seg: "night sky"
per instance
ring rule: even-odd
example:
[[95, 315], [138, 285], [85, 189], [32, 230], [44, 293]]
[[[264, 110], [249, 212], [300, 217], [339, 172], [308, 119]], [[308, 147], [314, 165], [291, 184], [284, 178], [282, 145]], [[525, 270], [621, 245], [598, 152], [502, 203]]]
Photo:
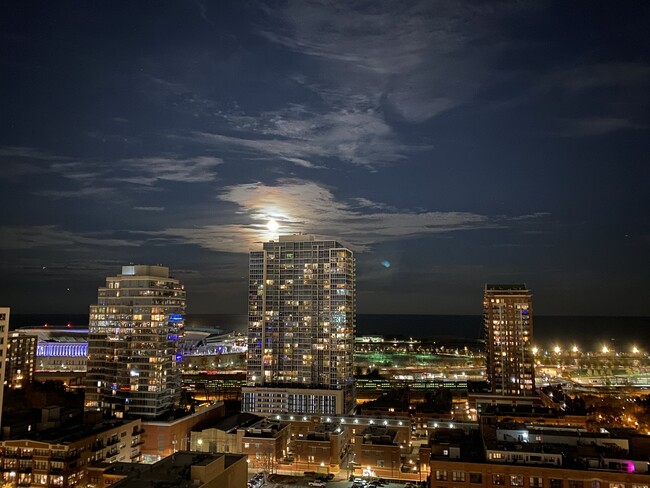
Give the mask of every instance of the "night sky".
[[[337, 238], [357, 252], [359, 313], [479, 314], [485, 282], [524, 282], [533, 290], [536, 313], [548, 315], [650, 315], [650, 2], [550, 2], [366, 1], [362, 2], [136, 1], [15, 2], [0, 5], [0, 156], [1, 254], [0, 305], [12, 306], [12, 313], [84, 313], [96, 299], [98, 286], [128, 263], [162, 263], [187, 285], [190, 313], [246, 313], [248, 251], [279, 234], [302, 232]], [[280, 225], [276, 232], [266, 227], [271, 218]]]

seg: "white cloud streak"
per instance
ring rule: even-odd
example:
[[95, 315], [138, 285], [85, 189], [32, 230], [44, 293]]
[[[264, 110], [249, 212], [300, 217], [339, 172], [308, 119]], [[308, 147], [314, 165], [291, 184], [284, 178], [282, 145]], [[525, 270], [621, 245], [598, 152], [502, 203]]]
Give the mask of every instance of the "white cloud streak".
[[369, 250], [375, 244], [386, 241], [463, 230], [500, 227], [508, 224], [506, 218], [492, 219], [487, 216], [468, 212], [443, 212], [394, 210], [380, 203], [357, 199], [348, 203], [337, 201], [331, 189], [310, 181], [295, 179], [283, 179], [272, 185], [257, 183], [235, 185], [225, 188], [218, 198], [223, 201], [236, 205], [237, 222], [224, 225], [211, 225], [189, 228], [178, 227], [165, 229], [160, 234], [181, 242], [192, 243], [211, 250], [236, 253], [245, 252], [256, 247], [259, 242], [278, 237], [266, 228], [265, 224], [272, 218], [280, 224], [280, 234], [301, 233], [316, 233], [320, 235], [336, 236], [356, 250]]
[[116, 239], [109, 237], [104, 237], [100, 234], [94, 233], [77, 233], [62, 229], [54, 225], [42, 225], [38, 226], [6, 226], [0, 228], [3, 238], [0, 244], [0, 248], [5, 250], [32, 249], [42, 247], [85, 246], [104, 246], [108, 247], [125, 246], [139, 246], [142, 242], [135, 240]]

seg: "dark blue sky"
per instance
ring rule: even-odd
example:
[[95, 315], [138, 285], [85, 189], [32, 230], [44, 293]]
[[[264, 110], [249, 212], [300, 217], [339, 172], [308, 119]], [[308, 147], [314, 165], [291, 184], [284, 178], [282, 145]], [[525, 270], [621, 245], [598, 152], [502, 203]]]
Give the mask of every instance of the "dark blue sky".
[[[335, 237], [358, 251], [358, 308], [361, 313], [471, 314], [480, 312], [484, 282], [526, 282], [533, 291], [537, 314], [650, 315], [650, 170], [648, 166], [650, 117], [650, 2], [456, 2], [414, 1], [316, 2], [180, 1], [4, 2], [0, 8], [0, 118], [2, 302], [18, 312], [86, 312], [103, 280], [129, 263], [164, 263], [187, 285], [190, 313], [246, 313], [247, 253], [278, 233], [303, 232]], [[280, 228], [272, 233], [266, 226], [273, 218]]]

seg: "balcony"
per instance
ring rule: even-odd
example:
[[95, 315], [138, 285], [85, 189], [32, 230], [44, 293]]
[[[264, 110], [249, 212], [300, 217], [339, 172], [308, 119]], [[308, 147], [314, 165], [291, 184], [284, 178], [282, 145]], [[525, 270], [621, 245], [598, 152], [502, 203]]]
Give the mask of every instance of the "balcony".
[[132, 436], [135, 436], [140, 435], [146, 431], [142, 428], [139, 429], [135, 428], [132, 433]]
[[112, 437], [106, 441], [106, 446], [111, 446], [116, 444], [120, 442], [119, 438], [117, 437]]
[[105, 447], [103, 443], [101, 442], [97, 443], [95, 443], [91, 446], [91, 450], [92, 452], [96, 452], [101, 450]]
[[144, 441], [140, 440], [139, 441], [133, 442], [131, 443], [131, 447], [136, 447], [144, 444]]

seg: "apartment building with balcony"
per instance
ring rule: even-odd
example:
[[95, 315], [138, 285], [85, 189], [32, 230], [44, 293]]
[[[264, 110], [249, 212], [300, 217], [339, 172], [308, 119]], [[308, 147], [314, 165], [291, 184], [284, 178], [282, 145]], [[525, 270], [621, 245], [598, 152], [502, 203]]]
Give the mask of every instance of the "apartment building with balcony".
[[30, 487], [82, 487], [86, 485], [88, 467], [96, 463], [139, 462], [142, 428], [140, 419], [128, 422], [119, 421], [94, 425], [77, 425], [63, 429], [54, 429], [37, 433], [27, 438], [0, 441], [0, 470], [3, 482], [14, 485]]

